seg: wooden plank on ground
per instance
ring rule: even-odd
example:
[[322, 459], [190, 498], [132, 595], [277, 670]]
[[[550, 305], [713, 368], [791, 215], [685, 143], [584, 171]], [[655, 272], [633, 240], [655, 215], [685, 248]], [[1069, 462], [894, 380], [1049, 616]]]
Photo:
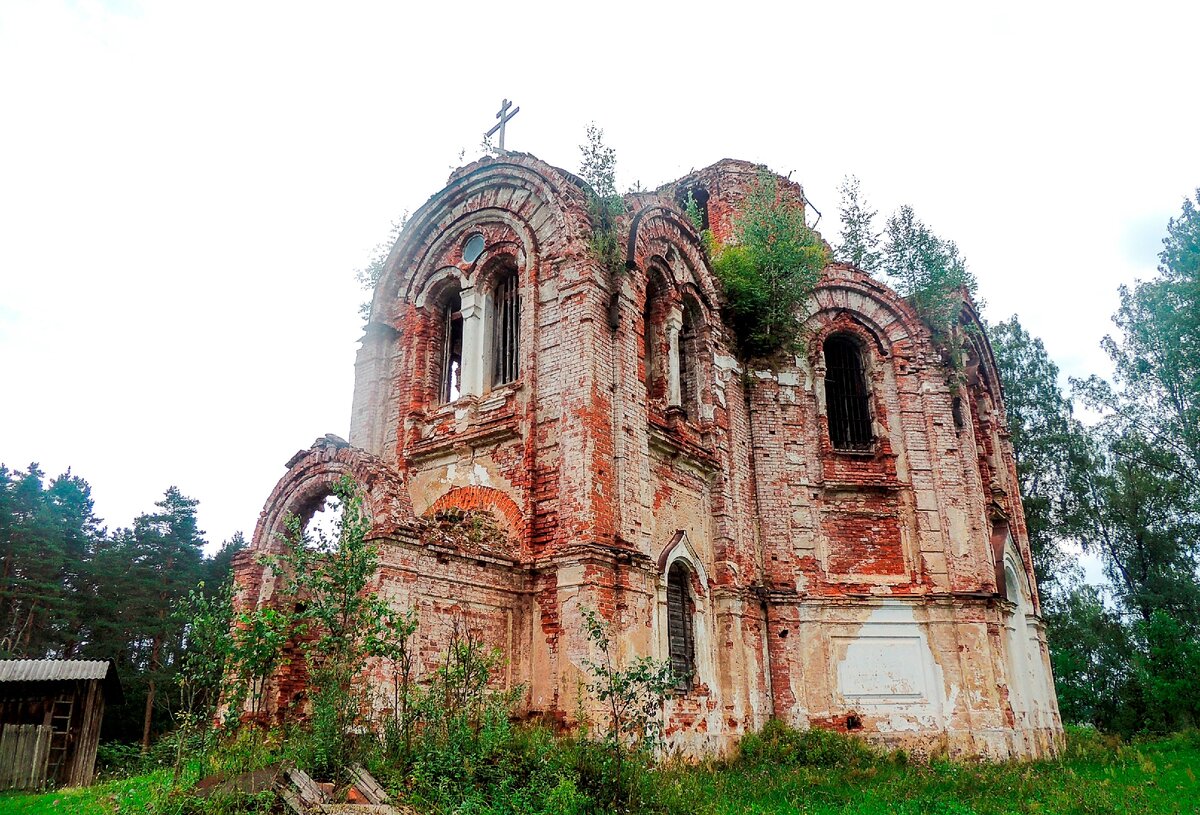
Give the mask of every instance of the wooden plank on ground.
[[370, 804], [386, 804], [390, 801], [388, 794], [374, 777], [364, 768], [358, 764], [350, 765], [349, 773], [354, 786]]
[[329, 801], [328, 797], [325, 792], [307, 773], [297, 768], [291, 768], [285, 773], [293, 788], [297, 793], [298, 804], [306, 809], [311, 809]]
[[297, 815], [309, 815], [309, 809], [301, 803], [299, 794], [293, 787], [285, 787], [280, 790], [280, 796], [292, 811]]

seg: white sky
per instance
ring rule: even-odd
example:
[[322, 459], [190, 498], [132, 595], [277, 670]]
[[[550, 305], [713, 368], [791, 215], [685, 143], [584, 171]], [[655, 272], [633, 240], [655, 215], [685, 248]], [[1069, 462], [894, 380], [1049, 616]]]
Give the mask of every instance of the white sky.
[[653, 187], [727, 156], [763, 162], [803, 183], [827, 237], [835, 239], [839, 180], [853, 172], [882, 216], [903, 203], [964, 251], [993, 321], [1017, 312], [1068, 375], [1108, 371], [1098, 340], [1109, 331], [1119, 284], [1152, 274], [1166, 221], [1200, 182], [1200, 108], [1195, 87], [1200, 6], [1194, 3], [680, 3], [311, 3], [0, 0], [0, 461], [19, 469], [36, 460], [52, 476], [70, 467], [92, 484], [98, 512], [110, 527], [127, 525], [174, 484], [200, 501], [200, 523], [214, 543], [252, 527], [287, 458], [326, 431], [347, 436], [362, 293], [352, 277], [401, 211], [415, 209], [442, 186], [463, 149], [472, 160], [503, 96], [522, 107], [509, 129], [508, 145], [575, 171], [586, 124], [595, 119], [617, 151], [619, 184]]

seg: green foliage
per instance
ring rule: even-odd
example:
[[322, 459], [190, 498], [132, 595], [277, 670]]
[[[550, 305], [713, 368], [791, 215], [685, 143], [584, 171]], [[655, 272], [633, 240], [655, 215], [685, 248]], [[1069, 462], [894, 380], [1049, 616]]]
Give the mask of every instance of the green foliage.
[[1076, 579], [1073, 583], [1062, 585], [1043, 600], [1051, 662], [1061, 714], [1064, 721], [1091, 725], [1109, 732], [1134, 733], [1141, 727], [1142, 713], [1132, 658], [1135, 647], [1131, 631], [1115, 610], [1105, 605], [1099, 589]]
[[122, 778], [143, 773], [148, 771], [143, 762], [143, 754], [137, 746], [121, 742], [109, 741], [100, 743], [97, 748], [95, 770], [97, 777], [105, 780], [117, 778]]
[[[1103, 344], [1114, 364], [1113, 382], [1094, 377], [1072, 381], [1075, 393], [1102, 418], [1086, 431], [1070, 418], [1070, 405], [1057, 388], [1057, 372], [1041, 348], [1014, 320], [991, 331], [1003, 380], [1028, 523], [1043, 593], [1051, 655], [1063, 717], [1127, 735], [1195, 726], [1200, 712], [1200, 693], [1194, 680], [1200, 645], [1200, 344], [1200, 214], [1194, 201], [1187, 200], [1180, 216], [1169, 221], [1157, 278], [1120, 289], [1121, 306], [1114, 318], [1120, 339], [1106, 338]], [[1102, 559], [1108, 580], [1107, 599], [1070, 576], [1069, 566], [1043, 557], [1055, 539], [1072, 539]]]
[[24, 471], [12, 471], [0, 464], [0, 656], [34, 658], [79, 656], [90, 634], [94, 604], [91, 599], [98, 576], [89, 568], [92, 552], [103, 533], [94, 514], [88, 482], [68, 472], [45, 484], [45, 475], [35, 462]]
[[1135, 432], [1123, 432], [1110, 423], [1102, 423], [1094, 431], [1102, 452], [1098, 468], [1089, 475], [1089, 497], [1093, 504], [1084, 535], [1085, 544], [1102, 555], [1116, 596], [1124, 608], [1147, 623], [1155, 610], [1166, 610], [1189, 623], [1193, 631], [1200, 620], [1200, 586], [1196, 574], [1196, 550], [1200, 540], [1199, 520], [1189, 507], [1194, 497], [1185, 482], [1174, 476], [1177, 464], [1175, 451], [1154, 445], [1149, 439]]
[[855, 176], [846, 176], [839, 188], [841, 195], [840, 215], [841, 225], [841, 241], [835, 254], [839, 261], [849, 263], [865, 271], [872, 272], [879, 268], [883, 256], [880, 250], [881, 234], [874, 229], [874, 220], [878, 212], [870, 208], [865, 199], [861, 197], [859, 179]]
[[580, 175], [590, 186], [595, 195], [602, 199], [611, 198], [618, 195], [615, 176], [616, 158], [615, 149], [605, 144], [603, 140], [604, 131], [593, 121], [586, 127], [586, 142], [579, 147], [582, 155], [580, 170]]
[[[662, 791], [657, 803], [670, 812], [837, 813], [1003, 815], [1049, 813], [1185, 812], [1200, 791], [1191, 763], [1197, 759], [1196, 749], [1181, 739], [1126, 746], [1110, 743], [1093, 732], [1073, 730], [1069, 735], [1068, 750], [1062, 759], [1050, 761], [966, 764], [940, 759], [911, 763], [896, 753], [845, 760], [837, 756], [820, 764], [736, 760], [673, 770], [660, 780]], [[847, 737], [829, 734], [834, 740]]]
[[1103, 345], [1114, 365], [1114, 387], [1094, 379], [1080, 385], [1086, 400], [1111, 416], [1109, 423], [1120, 427], [1122, 433], [1137, 431], [1152, 447], [1172, 450], [1174, 459], [1157, 464], [1168, 468], [1169, 477], [1182, 481], [1192, 497], [1191, 511], [1196, 512], [1200, 494], [1200, 211], [1200, 189], [1196, 201], [1185, 200], [1180, 216], [1169, 221], [1157, 278], [1120, 289], [1120, 307], [1113, 319], [1120, 332], [1119, 338], [1106, 337]]
[[491, 687], [502, 666], [500, 653], [484, 644], [460, 619], [453, 624], [441, 660], [426, 683], [411, 690], [411, 728], [403, 739], [390, 721], [384, 724], [384, 750], [372, 755], [372, 771], [405, 791], [405, 797], [419, 806], [440, 811], [535, 812], [579, 811], [589, 799], [575, 787], [571, 752], [540, 727], [516, 727], [511, 719], [514, 706], [524, 689], [498, 690]]
[[802, 307], [814, 290], [827, 260], [826, 250], [822, 241], [805, 223], [802, 207], [782, 194], [775, 176], [763, 174], [746, 197], [733, 224], [734, 242], [726, 246], [713, 246], [710, 255], [713, 270], [724, 286], [726, 319], [735, 334], [741, 355], [746, 359], [764, 359], [782, 351], [794, 353], [799, 349]]
[[69, 472], [48, 481], [36, 463], [21, 472], [0, 465], [0, 657], [115, 659], [127, 702], [109, 709], [104, 722], [104, 737], [126, 740], [141, 739], [148, 726], [150, 736], [171, 724], [171, 714], [179, 712], [181, 701], [173, 693], [162, 694], [186, 660], [189, 643], [171, 609], [203, 580], [205, 597], [212, 598], [224, 580], [232, 550], [228, 543], [218, 560], [203, 558], [204, 538], [196, 523], [197, 503], [172, 486], [152, 512], [139, 515], [131, 528], [108, 532], [94, 514], [89, 484]]
[[[862, 813], [866, 815], [915, 815], [961, 813], [976, 815], [1092, 815], [1136, 812], [1150, 815], [1191, 812], [1199, 798], [1200, 737], [1195, 730], [1169, 739], [1141, 739], [1130, 744], [1088, 728], [1068, 728], [1066, 748], [1059, 759], [1038, 762], [962, 763], [943, 760], [908, 761], [902, 753], [875, 753], [849, 737], [818, 731], [799, 733], [771, 724], [758, 741], [771, 747], [755, 749], [747, 737], [735, 758], [690, 764], [681, 762], [640, 771], [645, 794], [635, 805], [614, 807], [588, 793], [588, 763], [595, 754], [576, 740], [557, 738], [540, 727], [514, 727], [482, 757], [473, 783], [463, 786], [422, 782], [404, 773], [388, 774], [382, 765], [371, 770], [398, 798], [422, 812], [455, 813], [588, 815], [613, 812], [703, 815], [723, 813]], [[255, 811], [263, 802], [245, 800], [240, 811], [230, 799], [209, 804], [182, 791], [171, 792], [168, 773], [160, 772], [79, 788], [37, 795], [0, 793], [0, 810], [17, 815], [144, 813], [152, 815], [211, 812]], [[251, 763], [249, 754], [239, 759], [239, 766], [264, 766], [280, 761], [287, 752], [279, 744], [262, 743]], [[193, 760], [186, 775], [191, 782], [211, 772], [219, 763], [212, 757]]]
[[880, 754], [858, 739], [818, 728], [798, 730], [777, 719], [771, 719], [760, 732], [746, 735], [739, 744], [738, 760], [748, 765], [758, 765], [785, 768], [803, 766], [833, 768], [865, 767], [880, 762]]
[[206, 739], [220, 702], [233, 643], [231, 632], [232, 620], [232, 582], [227, 582], [217, 594], [206, 594], [203, 582], [177, 602], [171, 616], [176, 627], [182, 630], [186, 647], [180, 659], [175, 681], [177, 691], [171, 713], [175, 723], [174, 739], [177, 748], [174, 765], [177, 777], [182, 768], [185, 746], [191, 736], [197, 736], [202, 742]]
[[976, 283], [955, 243], [939, 237], [915, 216], [911, 207], [903, 206], [886, 221], [883, 251], [879, 268], [933, 330], [936, 338], [949, 340], [957, 324], [963, 301], [962, 292], [975, 296]]
[[689, 189], [685, 203], [685, 214], [697, 233], [702, 233], [704, 230], [704, 221], [701, 209], [692, 191]]
[[1145, 643], [1144, 656], [1137, 663], [1140, 683], [1144, 690], [1147, 730], [1160, 733], [1169, 733], [1200, 726], [1200, 647], [1200, 641], [1194, 632], [1165, 610], [1156, 609], [1149, 620], [1139, 624], [1139, 633]]
[[169, 686], [187, 646], [171, 617], [171, 607], [201, 580], [210, 580], [213, 564], [202, 557], [204, 538], [196, 523], [196, 503], [172, 486], [152, 513], [140, 514], [131, 528], [108, 533], [95, 516], [88, 482], [68, 473], [48, 482], [35, 463], [22, 473], [0, 466], [0, 653], [9, 657], [114, 659], [123, 682], [127, 704], [111, 709], [105, 721], [105, 736], [126, 739], [148, 736], [170, 723], [160, 690]]
[[[387, 238], [375, 246], [371, 251], [371, 256], [367, 264], [355, 271], [355, 279], [361, 287], [372, 295], [386, 267], [386, 263], [392, 249], [398, 240], [407, 222], [409, 215], [407, 211], [391, 223]], [[368, 299], [359, 305], [359, 314], [365, 323], [370, 318], [371, 298]]]
[[260, 712], [267, 680], [278, 667], [283, 650], [291, 634], [291, 621], [287, 614], [270, 607], [261, 607], [238, 613], [234, 621], [226, 662], [227, 699], [229, 704], [226, 725], [235, 725], [241, 712], [249, 701], [249, 714], [255, 719]]
[[169, 771], [160, 772], [107, 781], [90, 786], [61, 789], [39, 794], [0, 793], [0, 810], [7, 815], [113, 815], [117, 813], [145, 813], [159, 815], [163, 811], [158, 802], [169, 788]]
[[625, 210], [623, 199], [617, 192], [615, 175], [616, 157], [615, 150], [603, 142], [604, 131], [593, 122], [586, 128], [586, 142], [580, 146], [582, 157], [580, 175], [589, 186], [588, 195], [588, 209], [593, 231], [589, 244], [590, 252], [610, 274], [617, 274], [623, 267], [623, 260], [621, 255], [619, 219]]
[[[272, 620], [262, 620], [268, 632], [281, 630], [298, 639], [306, 663], [310, 684], [313, 767], [320, 775], [331, 775], [345, 767], [361, 748], [354, 734], [364, 729], [363, 711], [368, 707], [362, 684], [355, 682], [370, 658], [394, 655], [398, 646], [393, 643], [398, 631], [406, 639], [410, 633], [408, 616], [396, 611], [369, 586], [378, 568], [378, 548], [366, 538], [372, 525], [357, 485], [347, 476], [338, 481], [331, 491], [342, 509], [331, 537], [319, 530], [311, 536], [305, 532], [301, 520], [294, 516], [287, 518], [286, 552], [268, 563], [282, 578], [278, 611], [285, 619], [280, 629], [271, 628]], [[263, 648], [263, 666], [276, 651], [270, 642], [250, 646]]]
[[418, 624], [418, 618], [414, 609], [394, 615], [391, 628], [386, 637], [376, 637], [368, 643], [369, 650], [383, 659], [390, 668], [390, 676], [392, 688], [392, 714], [384, 720], [382, 730], [384, 748], [388, 755], [406, 755], [411, 751], [413, 732], [420, 711], [415, 704], [418, 699], [414, 688], [416, 664], [414, 648]]
[[489, 691], [489, 684], [501, 664], [501, 654], [496, 650], [485, 646], [475, 634], [457, 620], [452, 628], [445, 651], [430, 681], [417, 698], [417, 727], [420, 737], [411, 758], [415, 773], [421, 777], [463, 783], [472, 782], [480, 771], [482, 758], [501, 748], [511, 734], [510, 716], [521, 688], [507, 692]]
[[640, 773], [636, 770], [650, 761], [662, 745], [664, 702], [677, 684], [670, 663], [643, 656], [622, 667], [615, 661], [608, 624], [591, 609], [583, 609], [584, 628], [588, 638], [602, 655], [602, 661], [584, 660], [584, 664], [594, 677], [587, 689], [607, 708], [608, 714], [600, 749], [592, 757], [592, 788], [613, 804], [634, 805], [640, 798]]
[[1059, 541], [1075, 538], [1084, 527], [1090, 507], [1086, 499], [1085, 479], [1094, 466], [1093, 450], [1082, 425], [1073, 415], [1073, 404], [1059, 385], [1059, 369], [1049, 357], [1041, 340], [1028, 334], [1016, 316], [987, 328], [1003, 389], [1007, 420], [1015, 455], [1022, 502], [1037, 581], [1044, 595], [1051, 589], [1051, 583], [1070, 569], [1059, 547]]
[[212, 594], [204, 592], [205, 586], [202, 582], [176, 604], [172, 617], [174, 624], [184, 631], [186, 649], [180, 660], [177, 682], [182, 699], [180, 708], [203, 719], [209, 719], [218, 702], [230, 652], [234, 643], [231, 635], [232, 617], [232, 583], [226, 583], [218, 593]]
[[1081, 537], [1086, 547], [1102, 555], [1116, 600], [1129, 629], [1132, 657], [1123, 711], [1115, 726], [1125, 732], [1148, 730], [1162, 731], [1196, 725], [1200, 708], [1200, 691], [1193, 678], [1200, 646], [1200, 345], [1200, 211], [1191, 199], [1185, 201], [1180, 215], [1169, 221], [1157, 278], [1119, 289], [1121, 304], [1114, 318], [1120, 338], [1106, 337], [1103, 345], [1114, 365], [1113, 383], [1094, 377], [1074, 383], [1077, 393], [1104, 416], [1091, 432], [1096, 454], [1096, 466], [1087, 475], [1088, 523]]
[[837, 252], [839, 260], [851, 263], [867, 272], [881, 272], [933, 331], [935, 340], [943, 344], [954, 365], [958, 365], [963, 342], [959, 324], [964, 292], [975, 298], [977, 285], [955, 243], [941, 238], [915, 216], [911, 207], [903, 206], [887, 218], [882, 234], [875, 231], [874, 222], [877, 212], [870, 208], [861, 194], [859, 180], [852, 175], [844, 179], [840, 189], [842, 196], [840, 212], [842, 239]]
[[669, 662], [656, 660], [646, 656], [636, 658], [624, 667], [617, 666], [607, 624], [592, 609], [583, 609], [584, 633], [603, 656], [602, 661], [585, 660], [584, 664], [594, 677], [587, 689], [609, 709], [604, 737], [618, 752], [627, 749], [652, 753], [662, 745], [663, 705], [677, 683]]

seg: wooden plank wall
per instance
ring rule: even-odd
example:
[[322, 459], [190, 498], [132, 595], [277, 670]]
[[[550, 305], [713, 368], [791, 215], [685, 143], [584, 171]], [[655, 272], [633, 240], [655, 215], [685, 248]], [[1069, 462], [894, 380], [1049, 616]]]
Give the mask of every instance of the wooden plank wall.
[[75, 748], [68, 775], [63, 780], [64, 786], [84, 786], [90, 784], [92, 780], [105, 703], [100, 681], [92, 680], [76, 699], [82, 702], [82, 714], [76, 723], [72, 722], [76, 735]]
[[20, 724], [5, 724], [0, 729], [0, 790], [23, 789], [39, 789], [45, 784], [52, 728], [44, 725]]

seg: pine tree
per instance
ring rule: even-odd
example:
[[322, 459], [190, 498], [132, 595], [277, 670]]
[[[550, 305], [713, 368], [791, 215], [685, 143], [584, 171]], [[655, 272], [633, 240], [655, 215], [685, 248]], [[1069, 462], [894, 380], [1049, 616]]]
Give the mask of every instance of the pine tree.
[[143, 750], [148, 749], [151, 739], [157, 693], [163, 682], [176, 667], [182, 642], [178, 628], [171, 619], [171, 610], [202, 578], [204, 534], [198, 528], [196, 514], [197, 501], [183, 495], [178, 488], [171, 486], [157, 504], [158, 512], [138, 516], [130, 530], [122, 530], [115, 536], [115, 545], [107, 548], [102, 559], [120, 571], [110, 574], [100, 592], [107, 598], [110, 618], [126, 643], [123, 655], [144, 679], [145, 697], [141, 733]]
[[95, 518], [88, 483], [68, 472], [44, 484], [44, 474], [35, 462], [24, 472], [0, 468], [0, 653], [28, 658], [69, 657], [77, 653], [87, 618], [83, 611], [83, 600], [89, 592], [86, 564], [95, 540], [103, 535]]
[[962, 304], [961, 291], [974, 295], [976, 283], [955, 243], [938, 237], [929, 227], [916, 218], [911, 207], [903, 206], [886, 221], [884, 248], [880, 267], [901, 295], [905, 297], [923, 319], [940, 335], [946, 336], [954, 325]]
[[839, 261], [851, 264], [865, 271], [872, 272], [879, 268], [882, 257], [880, 250], [881, 233], [874, 231], [874, 220], [877, 214], [860, 195], [860, 181], [855, 175], [845, 176], [839, 189], [841, 196], [840, 216], [841, 224], [841, 241], [835, 254]]

